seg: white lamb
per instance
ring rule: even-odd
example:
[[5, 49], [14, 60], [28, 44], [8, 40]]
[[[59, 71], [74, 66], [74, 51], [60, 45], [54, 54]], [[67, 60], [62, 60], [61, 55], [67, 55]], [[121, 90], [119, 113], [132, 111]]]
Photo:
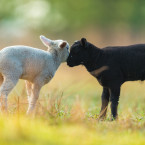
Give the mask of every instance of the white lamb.
[[40, 38], [43, 43], [49, 49], [46, 51], [42, 50], [35, 48], [34, 48], [27, 46], [13, 46], [7, 47], [1, 50], [0, 53], [0, 85], [1, 107], [5, 110], [7, 110], [7, 99], [8, 95], [15, 86], [20, 78], [25, 80], [28, 98], [29, 105], [28, 107], [27, 114], [30, 114], [33, 110], [37, 101], [41, 87], [50, 81], [53, 77], [57, 69], [62, 62], [65, 62], [69, 54], [69, 45], [66, 41], [60, 40], [50, 40], [43, 36], [40, 36]]

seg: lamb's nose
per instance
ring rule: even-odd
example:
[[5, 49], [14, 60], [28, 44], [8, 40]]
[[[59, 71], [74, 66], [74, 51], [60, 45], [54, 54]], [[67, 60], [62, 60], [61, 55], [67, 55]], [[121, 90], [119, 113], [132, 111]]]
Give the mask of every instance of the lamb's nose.
[[67, 57], [67, 61], [66, 59], [67, 62], [67, 66], [69, 63], [69, 59]]

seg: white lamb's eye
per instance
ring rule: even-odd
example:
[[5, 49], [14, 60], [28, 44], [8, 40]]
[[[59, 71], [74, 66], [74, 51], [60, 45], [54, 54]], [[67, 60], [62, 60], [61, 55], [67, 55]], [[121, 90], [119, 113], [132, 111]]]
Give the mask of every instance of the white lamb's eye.
[[71, 58], [73, 57], [71, 56], [70, 56]]
[[69, 50], [69, 46], [67, 44], [66, 49]]

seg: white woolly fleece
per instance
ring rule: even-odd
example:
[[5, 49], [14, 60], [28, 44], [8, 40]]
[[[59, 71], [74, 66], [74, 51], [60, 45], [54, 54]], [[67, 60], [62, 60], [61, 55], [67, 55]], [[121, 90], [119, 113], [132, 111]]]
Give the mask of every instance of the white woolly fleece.
[[50, 81], [53, 77], [57, 69], [62, 62], [65, 62], [69, 54], [68, 50], [69, 46], [69, 45], [66, 41], [60, 40], [50, 40], [43, 36], [39, 36], [44, 45], [48, 47], [48, 50], [46, 51], [31, 47], [27, 46], [11, 46], [4, 48], [0, 51], [0, 85], [1, 83], [0, 91], [0, 95], [2, 100], [1, 105], [2, 108], [7, 109], [7, 97], [18, 81], [20, 79], [24, 79], [26, 83], [27, 94], [28, 96], [29, 106], [27, 112], [28, 114], [32, 112], [35, 106], [37, 100], [39, 96], [39, 94], [41, 87]]

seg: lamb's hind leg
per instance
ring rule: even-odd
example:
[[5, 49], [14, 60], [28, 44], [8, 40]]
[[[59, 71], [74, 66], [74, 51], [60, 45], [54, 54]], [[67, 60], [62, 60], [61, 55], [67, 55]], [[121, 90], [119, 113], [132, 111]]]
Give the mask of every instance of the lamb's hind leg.
[[7, 99], [8, 95], [15, 86], [17, 83], [19, 78], [14, 76], [12, 77], [11, 78], [11, 74], [10, 76], [4, 76], [4, 80], [1, 86], [0, 91], [0, 98], [1, 96], [0, 100], [1, 106], [0, 105], [1, 109], [2, 110], [7, 111]]

